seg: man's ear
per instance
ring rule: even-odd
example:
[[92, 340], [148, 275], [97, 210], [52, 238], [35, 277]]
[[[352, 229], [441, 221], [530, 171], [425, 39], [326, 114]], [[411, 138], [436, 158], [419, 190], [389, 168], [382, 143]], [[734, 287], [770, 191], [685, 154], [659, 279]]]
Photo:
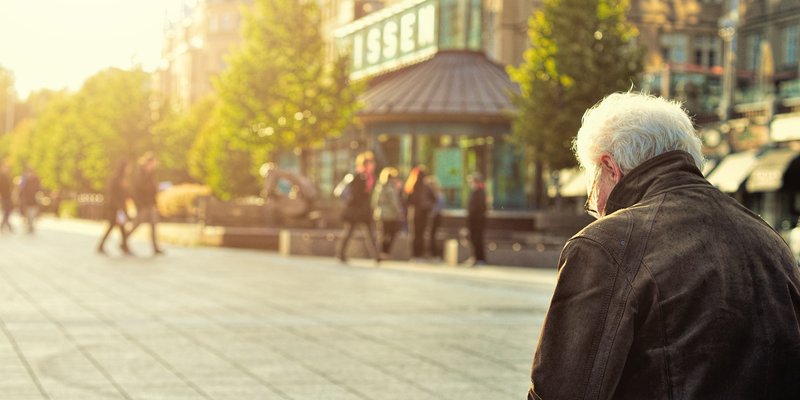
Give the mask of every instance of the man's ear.
[[605, 171], [608, 176], [610, 176], [615, 184], [618, 183], [622, 179], [623, 175], [622, 171], [618, 163], [613, 159], [611, 155], [607, 154], [603, 154], [600, 158], [600, 167]]

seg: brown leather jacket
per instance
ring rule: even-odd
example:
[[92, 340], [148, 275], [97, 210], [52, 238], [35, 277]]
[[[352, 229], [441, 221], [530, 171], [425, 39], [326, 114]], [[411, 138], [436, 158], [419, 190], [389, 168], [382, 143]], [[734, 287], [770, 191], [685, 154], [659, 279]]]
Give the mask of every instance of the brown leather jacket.
[[782, 238], [758, 217], [709, 184], [695, 166], [689, 153], [674, 151], [650, 159], [624, 176], [608, 198], [607, 216], [591, 224], [568, 241], [561, 254], [557, 286], [541, 334], [532, 369], [532, 384], [527, 398], [548, 400], [565, 399], [800, 399], [800, 269]]

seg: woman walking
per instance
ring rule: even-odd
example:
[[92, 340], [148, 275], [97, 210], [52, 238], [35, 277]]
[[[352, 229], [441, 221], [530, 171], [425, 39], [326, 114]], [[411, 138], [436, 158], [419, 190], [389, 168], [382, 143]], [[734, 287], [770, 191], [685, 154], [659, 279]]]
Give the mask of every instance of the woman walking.
[[397, 232], [399, 231], [403, 218], [403, 207], [400, 195], [400, 191], [402, 183], [398, 178], [398, 172], [396, 168], [390, 167], [386, 167], [381, 171], [378, 184], [373, 193], [372, 203], [374, 210], [374, 217], [379, 226], [379, 230], [381, 234], [381, 248], [380, 259], [386, 259], [390, 258], [392, 245]]
[[373, 212], [371, 206], [371, 195], [372, 187], [370, 183], [375, 163], [371, 152], [366, 152], [359, 155], [356, 159], [356, 168], [354, 172], [347, 175], [335, 190], [334, 194], [345, 202], [342, 218], [344, 223], [344, 228], [337, 251], [337, 258], [343, 263], [347, 263], [348, 246], [354, 230], [361, 225], [364, 229], [365, 241], [369, 251], [376, 262], [380, 262], [380, 256], [376, 245], [372, 226], [373, 218]]
[[409, 177], [405, 185], [405, 191], [409, 208], [409, 220], [413, 222], [409, 230], [412, 234], [412, 256], [417, 261], [422, 261], [425, 256], [425, 235], [430, 213], [434, 206], [436, 201], [434, 193], [425, 182], [426, 173], [424, 166], [420, 165], [411, 170]]

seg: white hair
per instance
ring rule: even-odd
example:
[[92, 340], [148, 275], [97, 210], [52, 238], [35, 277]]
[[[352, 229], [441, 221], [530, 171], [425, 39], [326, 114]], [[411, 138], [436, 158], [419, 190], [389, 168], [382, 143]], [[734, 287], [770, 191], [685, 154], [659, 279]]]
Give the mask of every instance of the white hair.
[[582, 124], [573, 143], [573, 149], [581, 166], [588, 171], [593, 172], [602, 154], [608, 154], [617, 162], [623, 173], [627, 173], [648, 159], [672, 150], [682, 150], [687, 152], [693, 157], [698, 169], [702, 170], [704, 161], [701, 151], [701, 142], [696, 133], [691, 120], [679, 102], [672, 101], [646, 94], [628, 92], [611, 94], [584, 113], [582, 120]]

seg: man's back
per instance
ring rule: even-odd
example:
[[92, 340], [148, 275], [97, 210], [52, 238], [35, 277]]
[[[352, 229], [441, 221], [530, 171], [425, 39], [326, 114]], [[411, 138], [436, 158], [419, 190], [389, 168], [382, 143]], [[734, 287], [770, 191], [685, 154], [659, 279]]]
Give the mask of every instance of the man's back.
[[[759, 218], [708, 184], [683, 155], [678, 152], [636, 169], [619, 184], [609, 198], [609, 215], [586, 228], [568, 243], [562, 255], [562, 271], [542, 338], [545, 345], [534, 364], [533, 381], [536, 395], [546, 398], [682, 399], [800, 399], [800, 271], [782, 239]], [[563, 366], [553, 359], [560, 348], [573, 352]], [[584, 340], [561, 337], [569, 334], [587, 336]], [[576, 384], [574, 390], [565, 390], [558, 385]]]
[[[657, 209], [652, 212], [652, 226], [641, 263], [645, 273], [635, 282], [652, 291], [641, 297], [656, 317], [643, 336], [660, 339], [635, 342], [631, 353], [637, 358], [622, 376], [638, 380], [637, 361], [648, 364], [647, 352], [663, 347], [665, 369], [675, 398], [697, 399], [702, 398], [746, 399], [765, 398], [800, 398], [800, 280], [796, 263], [780, 236], [758, 218], [729, 197], [708, 185], [704, 187], [687, 187], [657, 196], [643, 205]], [[632, 214], [647, 214], [645, 210], [632, 210]]]

